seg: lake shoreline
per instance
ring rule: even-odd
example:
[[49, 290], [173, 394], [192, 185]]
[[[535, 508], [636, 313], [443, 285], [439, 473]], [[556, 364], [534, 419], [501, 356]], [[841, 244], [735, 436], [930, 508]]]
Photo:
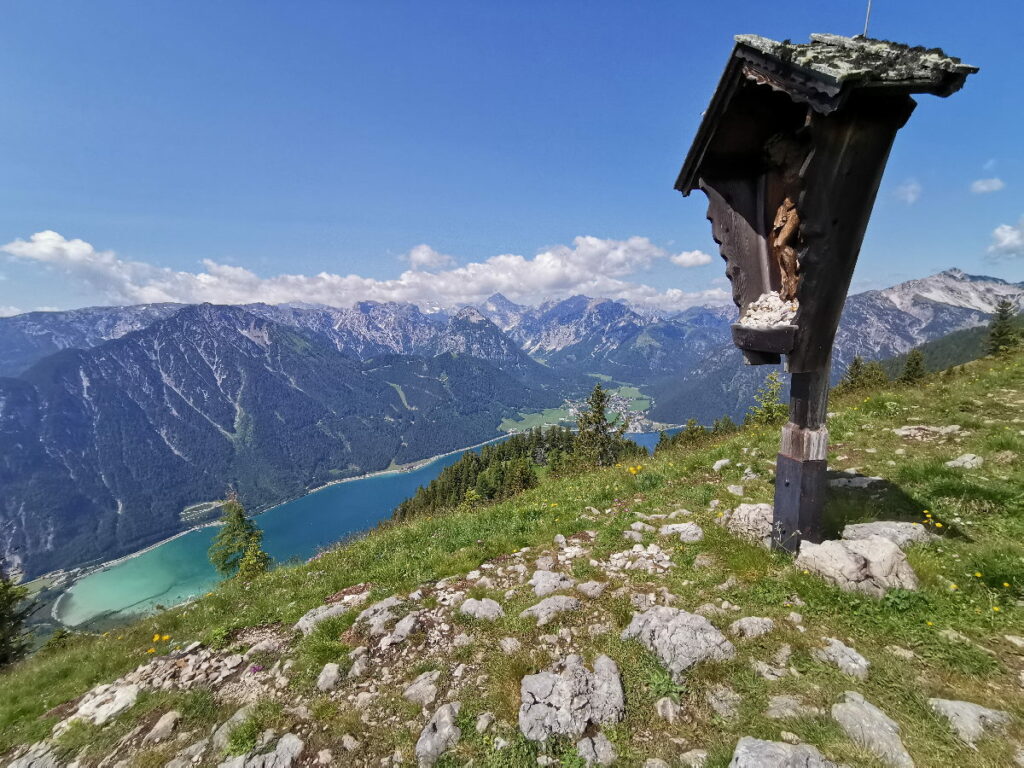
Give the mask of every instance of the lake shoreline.
[[[254, 513], [251, 517], [256, 518], [284, 505], [344, 483], [411, 472], [422, 468], [434, 462], [456, 454], [464, 453], [505, 439], [510, 435], [506, 434], [471, 445], [398, 466], [341, 479], [330, 481], [297, 495], [279, 501]], [[79, 570], [73, 571], [73, 576], [59, 588], [60, 592], [50, 607], [50, 615], [53, 620], [63, 626], [68, 626], [59, 617], [59, 608], [66, 595], [76, 583], [90, 576], [139, 557], [184, 536], [200, 530], [221, 525], [219, 519], [191, 526], [141, 549], [101, 563], [83, 567]], [[67, 571], [56, 570], [41, 575], [32, 581], [69, 575]]]

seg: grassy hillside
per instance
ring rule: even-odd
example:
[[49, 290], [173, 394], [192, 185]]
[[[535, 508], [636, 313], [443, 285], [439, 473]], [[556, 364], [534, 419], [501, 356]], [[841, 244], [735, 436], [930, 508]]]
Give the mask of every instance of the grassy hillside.
[[[986, 353], [985, 347], [989, 333], [987, 325], [961, 330], [922, 344], [918, 348], [923, 352], [925, 368], [930, 371], [939, 371], [984, 357]], [[883, 367], [891, 378], [898, 376], [903, 369], [906, 359], [905, 354], [881, 361]], [[1017, 317], [1017, 327], [1024, 332], [1024, 317]]]
[[[258, 704], [232, 736], [227, 751], [246, 752], [265, 728], [302, 734], [305, 761], [330, 748], [338, 765], [375, 765], [399, 749], [407, 764], [434, 704], [424, 711], [402, 698], [402, 690], [421, 672], [438, 669], [439, 698], [460, 700], [461, 740], [438, 765], [531, 766], [542, 752], [564, 765], [582, 765], [571, 740], [553, 740], [543, 747], [526, 740], [516, 726], [520, 680], [568, 653], [611, 656], [621, 671], [626, 703], [623, 722], [602, 728], [625, 767], [656, 757], [678, 766], [679, 754], [695, 747], [709, 751], [707, 766], [726, 766], [740, 736], [779, 740], [783, 730], [852, 767], [883, 765], [849, 739], [827, 713], [844, 691], [857, 690], [899, 723], [904, 743], [918, 766], [1008, 766], [1024, 736], [1024, 650], [1004, 637], [1024, 633], [1024, 353], [1010, 359], [972, 362], [957, 376], [839, 401], [832, 405], [830, 466], [885, 479], [866, 489], [831, 489], [826, 507], [830, 537], [848, 522], [900, 519], [932, 524], [939, 541], [907, 550], [921, 583], [919, 591], [892, 591], [883, 600], [845, 592], [793, 567], [792, 559], [736, 538], [714, 523], [737, 500], [727, 486], [743, 485], [743, 502], [770, 501], [778, 429], [749, 429], [696, 449], [674, 448], [637, 467], [616, 467], [567, 478], [545, 478], [539, 486], [502, 503], [388, 526], [306, 563], [278, 568], [251, 584], [229, 582], [190, 605], [169, 610], [104, 636], [77, 636], [0, 673], [0, 753], [45, 738], [81, 694], [177, 647], [200, 641], [215, 649], [244, 650], [258, 637], [278, 637], [278, 650], [254, 656], [243, 668], [253, 681], [277, 661], [294, 661], [283, 687], [233, 684], [211, 691], [144, 691], [132, 708], [103, 726], [75, 725], [56, 741], [56, 750], [93, 766], [139, 724], [144, 734], [160, 714], [173, 708], [182, 713], [178, 739], [152, 745], [126, 739], [130, 766], [158, 766], [238, 709], [241, 690]], [[740, 609], [709, 618], [721, 630], [741, 616], [771, 617], [776, 629], [756, 639], [734, 640], [735, 659], [696, 665], [681, 684], [675, 684], [655, 657], [636, 641], [619, 639], [645, 594], [688, 611], [724, 599]], [[314, 682], [327, 661], [350, 667], [349, 651], [369, 640], [354, 611], [325, 621], [306, 637], [291, 632], [294, 621], [339, 591], [361, 583], [371, 584], [371, 601], [423, 589], [420, 606], [438, 621], [410, 636], [405, 646], [376, 662], [368, 683], [343, 682], [334, 693], [318, 693]], [[552, 550], [556, 533], [568, 537], [586, 552], [563, 569], [578, 581], [609, 581], [606, 592], [541, 628], [518, 614], [538, 601], [529, 586], [488, 586], [473, 569], [523, 561], [532, 573], [535, 558]], [[611, 554], [632, 547], [622, 534], [643, 516], [679, 510], [703, 529], [704, 540], [691, 544], [643, 531], [643, 544], [658, 543], [673, 565], [660, 575], [633, 571], [618, 579], [605, 570]], [[928, 697], [968, 700], [1011, 713], [1004, 733], [980, 741], [976, 752], [962, 742], [928, 706]], [[868, 680], [854, 680], [813, 657], [823, 637], [838, 637], [872, 661]], [[505, 615], [492, 623], [471, 619], [443, 602], [453, 591], [500, 602]], [[777, 722], [764, 716], [769, 696], [794, 694], [825, 712]], [[909, 440], [890, 431], [907, 424], [960, 425], [963, 436], [931, 441]], [[770, 659], [789, 644], [794, 674], [769, 682], [755, 673], [751, 663]], [[735, 718], [722, 718], [707, 705], [705, 695], [724, 682], [740, 696]], [[655, 715], [655, 701], [666, 696], [678, 700], [683, 715], [672, 724]], [[944, 463], [966, 452], [985, 457], [978, 469], [949, 468]], [[494, 726], [478, 734], [474, 719], [484, 711], [495, 714]], [[506, 636], [520, 640], [520, 648], [507, 654], [496, 642]], [[202, 765], [216, 765], [225, 757], [207, 750]], [[361, 744], [350, 753], [340, 743], [346, 734]], [[732, 463], [717, 473], [711, 466], [724, 457]], [[799, 626], [786, 618], [794, 610], [803, 616]], [[451, 642], [464, 632], [467, 644]]]

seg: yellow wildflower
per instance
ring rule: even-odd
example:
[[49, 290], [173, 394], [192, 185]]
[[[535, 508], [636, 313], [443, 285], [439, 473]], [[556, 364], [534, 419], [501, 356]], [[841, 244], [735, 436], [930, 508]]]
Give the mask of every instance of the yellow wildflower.
[[1005, 588], [1009, 588], [1010, 586], [1011, 585], [1007, 582], [1003, 582], [1003, 587]]
[[993, 606], [992, 609], [995, 612], [1000, 612], [1001, 610], [1002, 609], [998, 606]]
[[926, 625], [928, 626], [932, 626], [934, 625], [932, 621], [926, 621]]
[[156, 649], [151, 647], [151, 648], [146, 651], [147, 654], [154, 654], [156, 651]]
[[980, 572], [975, 572], [974, 575], [977, 578], [982, 578], [982, 573]]
[[943, 524], [940, 522], [936, 522], [935, 525], [938, 529], [939, 528], [943, 527]]
[[958, 586], [955, 584], [950, 584], [949, 587], [950, 590], [954, 590], [954, 591], [958, 589]]
[[162, 641], [166, 642], [166, 641], [170, 640], [170, 635], [168, 634], [166, 634], [162, 636]]
[[155, 643], [160, 641], [160, 635], [155, 633], [152, 639], [152, 642]]

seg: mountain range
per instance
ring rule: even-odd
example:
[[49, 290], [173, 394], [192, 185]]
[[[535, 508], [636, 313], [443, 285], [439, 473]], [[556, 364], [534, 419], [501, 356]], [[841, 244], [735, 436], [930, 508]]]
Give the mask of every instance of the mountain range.
[[[767, 370], [745, 367], [729, 336], [734, 307], [696, 307], [675, 313], [642, 312], [621, 301], [577, 296], [532, 307], [519, 305], [498, 294], [477, 305], [430, 313], [408, 304], [362, 302], [351, 308], [256, 304], [237, 306], [163, 304], [30, 313], [0, 319], [0, 555], [27, 576], [126, 554], [201, 521], [203, 506], [233, 487], [251, 510], [261, 509], [324, 483], [412, 461], [493, 437], [503, 417], [553, 406], [590, 388], [594, 373], [637, 386], [654, 399], [650, 417], [668, 423], [740, 415]], [[837, 376], [855, 354], [874, 359], [895, 356], [925, 341], [984, 323], [1001, 297], [1024, 307], [1024, 285], [952, 271], [848, 298], [833, 359]]]

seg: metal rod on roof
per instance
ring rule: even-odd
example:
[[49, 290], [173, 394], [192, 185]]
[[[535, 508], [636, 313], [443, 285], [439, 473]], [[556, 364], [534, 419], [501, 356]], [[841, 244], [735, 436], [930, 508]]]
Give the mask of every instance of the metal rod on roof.
[[866, 38], [868, 35], [868, 30], [869, 24], [872, 5], [872, 0], [868, 0], [863, 35]]

